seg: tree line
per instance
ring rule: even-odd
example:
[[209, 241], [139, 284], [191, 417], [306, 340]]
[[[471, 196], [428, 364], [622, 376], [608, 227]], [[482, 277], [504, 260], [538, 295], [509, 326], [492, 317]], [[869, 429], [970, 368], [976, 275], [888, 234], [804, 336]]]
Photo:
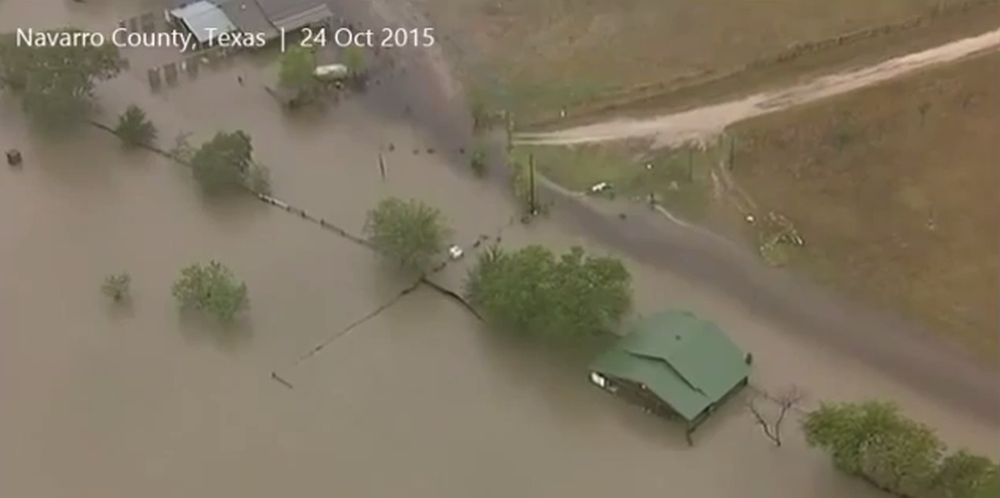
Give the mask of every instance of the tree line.
[[893, 495], [910, 498], [995, 498], [1000, 496], [1000, 467], [988, 458], [971, 454], [963, 450], [948, 453], [945, 445], [929, 427], [902, 415], [895, 404], [879, 401], [870, 401], [859, 403], [826, 403], [806, 415], [802, 425], [808, 444], [825, 450], [830, 456], [836, 468], [848, 474], [862, 478]]

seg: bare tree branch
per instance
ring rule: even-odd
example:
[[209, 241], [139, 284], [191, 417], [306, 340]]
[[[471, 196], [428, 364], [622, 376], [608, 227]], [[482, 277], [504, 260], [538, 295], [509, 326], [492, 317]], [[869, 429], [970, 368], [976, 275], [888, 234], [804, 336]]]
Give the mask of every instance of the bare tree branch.
[[[801, 403], [805, 396], [803, 392], [796, 386], [792, 385], [774, 396], [762, 391], [747, 401], [747, 407], [765, 435], [778, 447], [782, 446], [781, 426], [788, 412]], [[761, 397], [777, 406], [777, 413], [772, 421], [759, 410], [755, 403], [756, 397]]]

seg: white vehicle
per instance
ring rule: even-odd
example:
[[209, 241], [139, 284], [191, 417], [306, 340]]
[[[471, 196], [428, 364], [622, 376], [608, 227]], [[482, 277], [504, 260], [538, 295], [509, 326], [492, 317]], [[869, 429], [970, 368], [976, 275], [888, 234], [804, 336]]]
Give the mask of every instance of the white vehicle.
[[457, 245], [453, 245], [448, 248], [449, 257], [453, 260], [458, 260], [464, 256], [464, 252], [462, 248]]
[[606, 182], [602, 182], [595, 184], [590, 187], [590, 192], [594, 194], [604, 192], [609, 190], [613, 187], [610, 183]]
[[347, 78], [349, 74], [348, 68], [343, 64], [330, 64], [316, 67], [314, 71], [314, 75], [317, 79], [332, 81], [341, 80]]

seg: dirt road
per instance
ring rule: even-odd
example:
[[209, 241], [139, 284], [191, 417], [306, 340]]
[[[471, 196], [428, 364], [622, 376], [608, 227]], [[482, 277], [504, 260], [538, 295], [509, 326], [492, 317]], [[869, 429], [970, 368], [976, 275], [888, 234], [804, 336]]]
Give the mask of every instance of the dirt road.
[[516, 142], [533, 145], [569, 145], [628, 139], [653, 139], [655, 147], [666, 147], [692, 142], [701, 142], [715, 137], [731, 124], [764, 114], [779, 111], [888, 80], [932, 65], [950, 62], [977, 53], [1000, 48], [1000, 28], [984, 34], [952, 42], [938, 47], [896, 58], [871, 66], [822, 77], [809, 82], [780, 90], [755, 94], [742, 99], [646, 119], [618, 119], [546, 133], [524, 133], [516, 137]]

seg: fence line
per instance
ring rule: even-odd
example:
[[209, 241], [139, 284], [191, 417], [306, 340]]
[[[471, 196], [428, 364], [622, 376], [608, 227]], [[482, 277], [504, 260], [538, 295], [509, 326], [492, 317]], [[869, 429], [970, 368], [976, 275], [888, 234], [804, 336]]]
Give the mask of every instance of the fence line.
[[[325, 339], [309, 350], [302, 354], [286, 368], [292, 368], [315, 355], [337, 340], [346, 336], [353, 330], [391, 307], [404, 297], [423, 285], [443, 296], [455, 301], [481, 321], [483, 317], [461, 294], [429, 279], [427, 275], [432, 275], [443, 271], [450, 262], [447, 257], [428, 272], [419, 276], [412, 284], [403, 289], [387, 301], [359, 319]], [[297, 216], [362, 247], [378, 252], [377, 248], [365, 239], [346, 230], [328, 221], [290, 203], [273, 196], [257, 192], [244, 185], [243, 189], [262, 202]], [[173, 162], [188, 168], [193, 168], [190, 162], [174, 153], [159, 148], [150, 144], [138, 144], [138, 147], [157, 154]], [[95, 120], [90, 120], [88, 124], [118, 137], [117, 130]], [[279, 375], [277, 371], [271, 371], [271, 379], [290, 389], [294, 389], [293, 384]], [[490, 239], [489, 235], [481, 234], [468, 247], [474, 250], [479, 248], [483, 242]], [[494, 241], [499, 242], [503, 231], [515, 223], [515, 218], [511, 217], [508, 222], [497, 230]]]

